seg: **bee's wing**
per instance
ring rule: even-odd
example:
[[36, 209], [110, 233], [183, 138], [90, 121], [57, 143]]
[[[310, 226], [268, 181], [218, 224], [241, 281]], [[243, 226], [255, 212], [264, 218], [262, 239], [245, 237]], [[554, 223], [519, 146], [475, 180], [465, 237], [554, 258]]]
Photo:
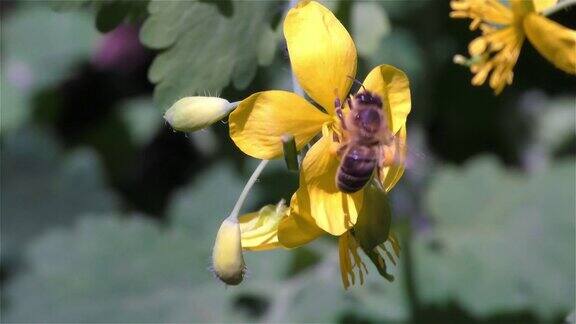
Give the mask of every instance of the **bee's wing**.
[[402, 176], [405, 169], [411, 170], [420, 168], [421, 165], [425, 164], [426, 159], [425, 155], [410, 147], [408, 147], [406, 140], [406, 131], [404, 127], [394, 135], [392, 144], [383, 147], [380, 151], [381, 156], [379, 157], [381, 162], [379, 173], [381, 183], [386, 191], [390, 190], [398, 181]]
[[406, 133], [404, 127], [394, 137], [392, 143], [389, 145], [381, 145], [379, 152], [379, 167], [378, 174], [381, 185], [385, 191], [389, 191], [398, 181], [404, 173], [404, 163], [406, 155], [406, 144], [405, 146]]

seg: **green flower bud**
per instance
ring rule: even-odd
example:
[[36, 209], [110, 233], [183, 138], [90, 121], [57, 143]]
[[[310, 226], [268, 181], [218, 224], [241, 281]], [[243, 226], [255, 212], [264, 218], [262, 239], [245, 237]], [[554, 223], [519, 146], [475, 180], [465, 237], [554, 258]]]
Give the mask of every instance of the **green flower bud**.
[[209, 126], [225, 117], [235, 106], [231, 105], [227, 100], [216, 97], [211, 97], [195, 96], [193, 97], [186, 97], [179, 100], [175, 103], [165, 112], [164, 117], [167, 122], [176, 130], [186, 132], [192, 132]]
[[241, 232], [239, 223], [235, 220], [225, 219], [222, 223], [216, 237], [216, 239], [213, 251], [213, 269], [218, 278], [225, 283], [229, 285], [237, 285], [242, 282], [245, 270], [245, 265], [242, 252], [241, 237]]

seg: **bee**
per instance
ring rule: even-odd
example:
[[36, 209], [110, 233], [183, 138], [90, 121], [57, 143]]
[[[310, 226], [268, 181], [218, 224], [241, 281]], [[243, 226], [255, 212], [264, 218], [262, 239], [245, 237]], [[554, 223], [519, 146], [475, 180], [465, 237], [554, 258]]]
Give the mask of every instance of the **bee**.
[[340, 157], [340, 162], [335, 181], [339, 190], [346, 193], [354, 193], [363, 188], [370, 180], [375, 170], [379, 173], [382, 167], [393, 163], [397, 141], [395, 140], [396, 136], [390, 131], [388, 120], [384, 112], [382, 99], [377, 95], [365, 89], [346, 100], [351, 111], [344, 117], [340, 100], [336, 99], [335, 103], [336, 113], [340, 120], [342, 129], [342, 138], [337, 152]]

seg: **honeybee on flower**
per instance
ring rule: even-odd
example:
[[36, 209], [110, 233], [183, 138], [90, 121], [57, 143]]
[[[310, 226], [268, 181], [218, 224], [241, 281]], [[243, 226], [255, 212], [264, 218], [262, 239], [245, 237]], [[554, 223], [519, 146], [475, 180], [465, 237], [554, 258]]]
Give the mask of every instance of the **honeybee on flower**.
[[[266, 160], [283, 156], [282, 136], [292, 134], [298, 151], [320, 133], [321, 137], [310, 147], [302, 162], [299, 179], [300, 185], [292, 197], [287, 213], [277, 220], [277, 225], [266, 231], [268, 246], [292, 248], [305, 244], [322, 235], [329, 234], [339, 237], [340, 265], [344, 287], [348, 287], [356, 269], [362, 282], [365, 269], [357, 251], [361, 247], [374, 263], [381, 274], [389, 279], [383, 255], [395, 262], [386, 244], [391, 245], [394, 252], [399, 252], [398, 241], [389, 233], [390, 213], [382, 210], [387, 208], [386, 193], [398, 182], [404, 171], [403, 163], [390, 163], [403, 158], [406, 139], [406, 120], [411, 104], [408, 78], [403, 72], [389, 65], [375, 66], [362, 83], [362, 90], [347, 100], [356, 72], [357, 58], [355, 45], [345, 28], [328, 9], [314, 1], [302, 1], [288, 12], [284, 22], [284, 31], [292, 69], [298, 81], [308, 96], [324, 110], [319, 109], [305, 99], [291, 92], [273, 90], [256, 93], [243, 100], [229, 116], [230, 135], [235, 144], [245, 153], [256, 158]], [[343, 159], [350, 159], [356, 168], [359, 159], [368, 159], [370, 166], [363, 171], [363, 180], [351, 190], [337, 181], [339, 171], [344, 164]], [[376, 159], [374, 154], [361, 156], [350, 151], [350, 147], [361, 147], [372, 151], [377, 148], [387, 155], [387, 159]], [[358, 141], [359, 129], [370, 130], [375, 121], [374, 133], [363, 136], [377, 141]], [[259, 247], [243, 239], [242, 244], [244, 248], [253, 249]], [[364, 99], [370, 99], [371, 109], [359, 108]], [[374, 116], [364, 118], [359, 115], [360, 110], [373, 112]], [[367, 229], [368, 224], [388, 224]], [[351, 121], [357, 116], [361, 120], [353, 125]], [[349, 130], [346, 123], [351, 117]]]
[[347, 116], [344, 116], [339, 99], [336, 100], [336, 114], [340, 120], [341, 130], [341, 138], [335, 137], [340, 144], [337, 152], [340, 159], [340, 164], [336, 177], [336, 185], [342, 192], [353, 193], [365, 187], [376, 171], [376, 177], [381, 178], [379, 173], [382, 167], [391, 165], [400, 153], [400, 144], [397, 136], [391, 133], [386, 116], [384, 116], [382, 98], [365, 90], [347, 99], [347, 103], [350, 110]]

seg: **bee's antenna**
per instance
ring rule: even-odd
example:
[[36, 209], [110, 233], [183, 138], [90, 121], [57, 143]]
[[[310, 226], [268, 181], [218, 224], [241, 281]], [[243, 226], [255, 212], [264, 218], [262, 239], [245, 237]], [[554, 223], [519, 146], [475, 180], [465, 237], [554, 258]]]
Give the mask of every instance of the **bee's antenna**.
[[367, 92], [368, 92], [363, 84], [358, 80], [350, 76], [346, 76], [349, 78], [355, 83], [360, 85], [366, 93]]

